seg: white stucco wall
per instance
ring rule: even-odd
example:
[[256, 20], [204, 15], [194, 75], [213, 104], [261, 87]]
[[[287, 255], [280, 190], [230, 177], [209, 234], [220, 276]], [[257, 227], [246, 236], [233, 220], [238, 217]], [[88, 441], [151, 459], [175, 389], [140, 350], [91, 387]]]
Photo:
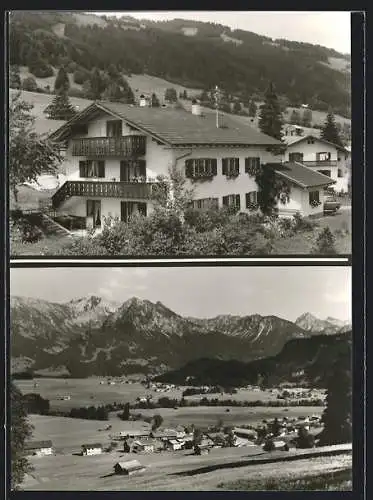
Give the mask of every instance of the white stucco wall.
[[[101, 218], [103, 221], [103, 217], [121, 218], [121, 202], [126, 201], [144, 203], [145, 199], [109, 198], [93, 197], [73, 196], [60, 205], [57, 211], [62, 214], [67, 214], [82, 217], [86, 217], [87, 213], [87, 200], [101, 200]], [[153, 211], [154, 207], [152, 203], [148, 201], [147, 204], [147, 214], [149, 215]]]
[[[322, 188], [310, 188], [304, 189], [294, 185], [291, 185], [290, 198], [288, 203], [284, 204], [279, 201], [277, 205], [279, 216], [283, 217], [292, 216], [298, 211], [303, 217], [309, 216], [313, 216], [318, 215], [323, 213], [323, 206], [325, 198], [324, 189]], [[312, 207], [309, 203], [309, 191], [319, 191], [319, 199], [321, 203], [318, 207]]]
[[100, 448], [95, 448], [91, 449], [89, 448], [83, 452], [83, 454], [88, 455], [97, 455], [102, 453], [102, 449]]
[[52, 455], [53, 453], [53, 452], [52, 448], [43, 448], [35, 450], [35, 455], [37, 456], [41, 456]]
[[[211, 179], [194, 181], [187, 178], [187, 187], [194, 189], [194, 199], [214, 198], [218, 198], [219, 202], [219, 207], [222, 207], [222, 197], [231, 194], [240, 194], [241, 212], [249, 212], [246, 208], [246, 200], [245, 193], [259, 190], [254, 178], [245, 173], [245, 157], [260, 157], [261, 163], [276, 162], [281, 162], [282, 157], [266, 151], [266, 147], [253, 147], [246, 148], [226, 147], [203, 148], [197, 147], [193, 148], [188, 156], [176, 161], [177, 168], [185, 174], [185, 162], [187, 159], [200, 158], [217, 158], [217, 175]], [[222, 174], [222, 158], [227, 158], [232, 157], [239, 158], [239, 176], [230, 178]], [[184, 153], [187, 154], [188, 150], [179, 150], [174, 152], [175, 159]]]

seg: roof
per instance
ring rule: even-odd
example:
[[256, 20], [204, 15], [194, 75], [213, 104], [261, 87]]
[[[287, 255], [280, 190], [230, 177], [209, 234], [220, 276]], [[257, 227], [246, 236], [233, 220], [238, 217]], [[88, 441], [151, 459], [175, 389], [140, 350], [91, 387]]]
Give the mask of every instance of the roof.
[[82, 447], [89, 448], [102, 448], [102, 444], [100, 443], [94, 443], [92, 444], [83, 444]]
[[183, 109], [165, 108], [154, 108], [134, 106], [118, 103], [97, 101], [86, 108], [57, 130], [49, 137], [61, 139], [68, 137], [72, 126], [80, 122], [86, 122], [98, 111], [105, 112], [125, 121], [140, 130], [169, 145], [178, 146], [214, 144], [215, 145], [239, 145], [243, 146], [256, 145], [273, 145], [282, 144], [278, 140], [264, 134], [249, 126], [231, 119], [228, 115], [224, 115], [224, 123], [226, 127], [216, 128], [215, 113], [206, 113], [203, 117], [195, 115]]
[[51, 448], [52, 446], [52, 441], [50, 440], [46, 440], [42, 441], [32, 441], [25, 443], [25, 449], [27, 450], [43, 448]]
[[253, 429], [248, 429], [235, 427], [234, 429], [233, 427], [233, 433], [237, 433], [249, 435], [255, 435], [258, 433]]
[[121, 462], [117, 462], [114, 466], [114, 468], [118, 466], [119, 467], [124, 470], [133, 470], [142, 469], [146, 467], [137, 460], [130, 460], [132, 461]]
[[331, 178], [325, 175], [311, 169], [298, 162], [286, 162], [284, 163], [268, 164], [273, 166], [277, 174], [282, 177], [303, 188], [325, 186], [336, 183]]
[[284, 136], [283, 139], [285, 143], [289, 146], [294, 145], [292, 144], [298, 143], [309, 138], [313, 138], [313, 139], [328, 145], [334, 147], [340, 151], [349, 152], [345, 147], [341, 146], [326, 140], [314, 134], [308, 134], [304, 136]]

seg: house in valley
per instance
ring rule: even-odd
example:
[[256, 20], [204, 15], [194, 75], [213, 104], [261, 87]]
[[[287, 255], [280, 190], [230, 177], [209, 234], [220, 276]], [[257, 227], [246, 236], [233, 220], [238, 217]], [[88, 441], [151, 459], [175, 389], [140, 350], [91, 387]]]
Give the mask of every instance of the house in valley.
[[53, 454], [53, 448], [52, 441], [50, 440], [45, 440], [43, 441], [30, 441], [25, 443], [25, 447], [24, 447], [26, 455], [44, 456]]
[[329, 177], [335, 182], [334, 186], [334, 190], [339, 193], [347, 193], [349, 188], [350, 178], [350, 153], [346, 148], [329, 142], [313, 134], [302, 134], [298, 135], [284, 135], [284, 141], [287, 145], [287, 149], [285, 155], [285, 161], [301, 163], [313, 171], [320, 173]]
[[138, 106], [109, 102], [94, 102], [50, 135], [51, 139], [61, 142], [67, 148], [60, 174], [66, 179], [52, 197], [53, 206], [56, 212], [85, 218], [87, 228], [101, 229], [105, 217], [112, 216], [126, 222], [133, 213], [149, 214], [154, 208], [153, 195], [158, 176], [168, 176], [170, 169], [175, 168], [185, 175], [188, 186], [194, 189], [194, 207], [200, 209], [211, 206], [232, 206], [243, 212], [250, 212], [257, 197], [258, 186], [255, 181], [255, 169], [266, 163], [280, 161], [283, 157], [274, 154], [273, 147], [281, 145], [279, 141], [225, 115], [224, 123], [211, 112], [201, 115], [199, 105], [194, 105], [191, 112], [181, 109]]
[[85, 456], [97, 455], [102, 453], [103, 452], [103, 448], [102, 444], [98, 443], [94, 443], [92, 444], [83, 444], [82, 447], [82, 455]]

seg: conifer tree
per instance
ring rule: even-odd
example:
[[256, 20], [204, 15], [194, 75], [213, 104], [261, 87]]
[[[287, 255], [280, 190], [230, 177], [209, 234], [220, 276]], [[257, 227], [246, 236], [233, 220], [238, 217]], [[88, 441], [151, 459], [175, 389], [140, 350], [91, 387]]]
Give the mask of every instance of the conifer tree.
[[303, 113], [302, 120], [302, 125], [305, 127], [311, 127], [312, 123], [312, 111], [309, 109], [305, 109]]
[[53, 99], [51, 104], [47, 107], [45, 111], [48, 115], [49, 119], [58, 120], [68, 120], [72, 118], [76, 113], [76, 111], [70, 102], [67, 93], [62, 91], [56, 94]]
[[302, 124], [301, 123], [301, 117], [299, 111], [298, 111], [295, 109], [294, 108], [291, 114], [290, 119], [291, 124], [298, 125]]
[[340, 138], [336, 124], [334, 115], [332, 111], [330, 110], [327, 115], [323, 128], [321, 132], [321, 138], [339, 146], [343, 146], [342, 142]]
[[151, 107], [160, 107], [160, 103], [158, 98], [156, 94], [154, 93], [152, 93], [151, 100]]
[[70, 87], [70, 83], [68, 75], [64, 67], [61, 67], [59, 70], [55, 80], [54, 87], [54, 91], [56, 94], [63, 93], [67, 93]]
[[266, 134], [279, 140], [281, 140], [282, 136], [282, 129], [283, 121], [279, 103], [277, 95], [275, 91], [273, 83], [271, 82], [265, 94], [265, 100], [264, 104], [260, 107], [259, 124], [260, 131]]
[[255, 117], [257, 112], [257, 106], [254, 100], [251, 99], [248, 106], [248, 112], [250, 117]]

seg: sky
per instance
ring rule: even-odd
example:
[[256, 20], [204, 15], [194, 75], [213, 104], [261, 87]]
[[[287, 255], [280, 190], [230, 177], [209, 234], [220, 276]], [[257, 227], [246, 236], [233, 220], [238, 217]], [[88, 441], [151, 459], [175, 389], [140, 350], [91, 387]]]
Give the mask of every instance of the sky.
[[98, 14], [115, 15], [129, 15], [138, 19], [147, 19], [157, 21], [178, 18], [207, 22], [212, 22], [229, 26], [233, 29], [241, 29], [274, 38], [284, 38], [290, 40], [317, 44], [334, 49], [342, 53], [350, 53], [350, 12], [336, 11], [264, 11], [260, 12], [254, 11], [158, 11], [94, 12]]
[[293, 321], [304, 312], [309, 312], [322, 319], [329, 316], [344, 320], [351, 320], [351, 269], [347, 267], [281, 267], [246, 267], [218, 266], [214, 267], [105, 267], [79, 268], [11, 268], [10, 294], [42, 299], [54, 302], [65, 302], [88, 295], [96, 295], [106, 299], [121, 303], [134, 296], [154, 302], [159, 301], [175, 312], [182, 315], [200, 317], [213, 317], [220, 314], [245, 315], [255, 314], [274, 315]]

